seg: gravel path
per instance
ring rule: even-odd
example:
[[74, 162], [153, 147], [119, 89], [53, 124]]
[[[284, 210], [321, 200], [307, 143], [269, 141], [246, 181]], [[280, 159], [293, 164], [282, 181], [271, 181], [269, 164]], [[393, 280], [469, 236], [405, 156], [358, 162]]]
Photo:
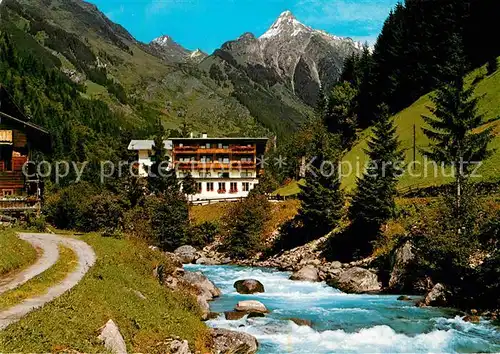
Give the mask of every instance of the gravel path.
[[21, 272], [0, 280], [0, 294], [18, 287], [34, 277], [44, 272], [55, 264], [59, 256], [57, 242], [54, 242], [50, 239], [45, 239], [41, 238], [37, 235], [31, 234], [20, 234], [19, 238], [28, 242], [35, 248], [39, 248], [43, 252], [36, 263]]
[[[22, 239], [36, 239], [46, 245], [51, 244], [57, 246], [58, 243], [70, 248], [75, 252], [78, 258], [78, 264], [75, 270], [71, 273], [61, 282], [48, 289], [46, 293], [36, 297], [30, 298], [15, 306], [4, 311], [0, 312], [0, 331], [9, 325], [16, 322], [33, 310], [38, 308], [60, 296], [73, 287], [80, 281], [89, 269], [95, 262], [96, 256], [92, 248], [86, 243], [82, 241], [50, 234], [19, 234]], [[58, 252], [56, 252], [55, 257], [52, 253], [52, 264], [56, 263], [58, 256]]]

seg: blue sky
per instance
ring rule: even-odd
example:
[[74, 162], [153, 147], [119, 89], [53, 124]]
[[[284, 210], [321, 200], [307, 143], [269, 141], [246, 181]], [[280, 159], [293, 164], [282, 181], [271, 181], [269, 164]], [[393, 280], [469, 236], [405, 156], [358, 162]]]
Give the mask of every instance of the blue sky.
[[291, 10], [299, 21], [314, 28], [325, 30], [332, 34], [351, 37], [356, 40], [374, 42], [391, 8], [396, 4], [398, 0], [89, 0], [95, 4], [112, 20], [122, 25], [141, 41], [148, 42], [163, 34], [171, 36], [178, 43], [191, 50], [198, 48], [210, 53], [226, 41], [235, 39], [245, 32], [251, 32], [258, 36], [265, 32], [282, 11]]

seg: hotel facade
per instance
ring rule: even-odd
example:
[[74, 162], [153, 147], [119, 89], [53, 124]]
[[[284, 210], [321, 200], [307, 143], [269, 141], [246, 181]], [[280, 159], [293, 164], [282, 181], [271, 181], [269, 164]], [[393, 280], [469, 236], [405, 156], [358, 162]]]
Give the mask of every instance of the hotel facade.
[[[196, 184], [197, 193], [189, 198], [195, 203], [200, 203], [213, 201], [234, 200], [247, 197], [249, 193], [259, 182], [259, 176], [263, 173], [263, 169], [259, 161], [266, 149], [268, 138], [210, 138], [205, 134], [200, 138], [174, 138], [164, 141], [171, 163], [169, 168], [175, 168], [177, 176], [180, 180], [190, 173]], [[151, 159], [154, 141], [150, 140], [132, 140], [129, 146], [129, 150], [138, 151], [139, 173], [143, 176], [147, 176], [147, 169], [152, 163]]]

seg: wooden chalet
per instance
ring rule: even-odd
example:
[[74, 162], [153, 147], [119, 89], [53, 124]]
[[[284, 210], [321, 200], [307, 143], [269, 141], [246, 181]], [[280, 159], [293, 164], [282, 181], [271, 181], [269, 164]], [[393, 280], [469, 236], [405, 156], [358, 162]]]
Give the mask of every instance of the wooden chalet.
[[33, 165], [26, 165], [26, 176], [22, 168], [32, 157], [33, 149], [46, 150], [50, 145], [50, 136], [47, 130], [30, 122], [23, 115], [13, 102], [5, 88], [0, 85], [0, 214], [14, 214], [32, 209], [39, 212], [40, 202], [43, 188]]

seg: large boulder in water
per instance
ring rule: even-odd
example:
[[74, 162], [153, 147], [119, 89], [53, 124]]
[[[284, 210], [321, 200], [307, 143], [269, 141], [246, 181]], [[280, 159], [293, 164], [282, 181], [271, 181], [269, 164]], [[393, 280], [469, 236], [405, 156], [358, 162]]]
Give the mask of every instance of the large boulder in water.
[[200, 272], [194, 272], [186, 271], [180, 278], [183, 282], [187, 283], [191, 286], [196, 289], [197, 295], [197, 301], [200, 308], [202, 312], [202, 319], [208, 319], [210, 312], [210, 308], [208, 302], [221, 295], [221, 291], [205, 276]]
[[415, 271], [415, 255], [413, 251], [413, 247], [412, 242], [408, 241], [394, 251], [392, 263], [392, 269], [388, 286], [391, 291], [398, 293], [409, 291], [413, 293], [413, 284], [416, 279], [415, 274], [411, 273]]
[[238, 293], [243, 294], [248, 294], [261, 293], [265, 292], [265, 290], [263, 285], [260, 281], [253, 279], [247, 279], [245, 280], [239, 280], [234, 283], [234, 287]]
[[188, 264], [192, 263], [196, 260], [197, 256], [197, 250], [192, 246], [186, 245], [178, 248], [174, 251], [174, 254], [178, 256], [184, 264]]
[[240, 301], [235, 308], [236, 311], [244, 312], [251, 313], [249, 312], [265, 313], [269, 312], [265, 305], [258, 301], [254, 300], [247, 300], [243, 301]]
[[212, 330], [212, 334], [214, 351], [216, 353], [224, 353], [253, 354], [257, 352], [258, 348], [258, 343], [256, 339], [252, 336], [248, 334], [241, 332], [232, 331], [224, 329], [217, 328]]
[[320, 281], [318, 269], [315, 266], [311, 265], [307, 265], [302, 268], [296, 272], [293, 273], [290, 277], [291, 280], [296, 280], [305, 281], [316, 282]]
[[381, 289], [381, 284], [378, 280], [377, 274], [369, 270], [358, 267], [352, 267], [344, 270], [337, 276], [328, 281], [328, 284], [346, 293], [362, 293], [379, 292]]
[[450, 294], [446, 287], [440, 283], [437, 283], [432, 289], [418, 305], [419, 306], [446, 306], [448, 303]]

